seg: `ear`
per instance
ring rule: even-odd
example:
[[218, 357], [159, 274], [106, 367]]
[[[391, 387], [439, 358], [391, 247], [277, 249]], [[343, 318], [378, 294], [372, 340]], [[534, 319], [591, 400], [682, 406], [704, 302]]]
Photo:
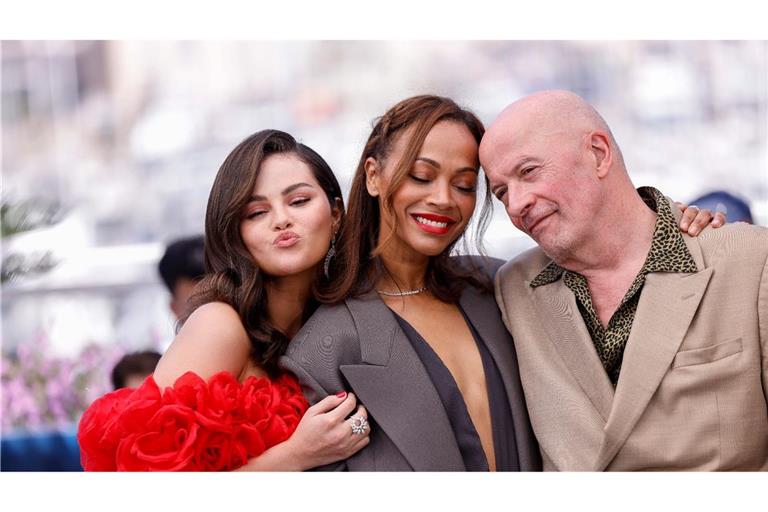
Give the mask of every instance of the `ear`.
[[380, 192], [379, 188], [380, 170], [377, 160], [372, 157], [368, 157], [364, 163], [364, 167], [366, 175], [366, 187], [369, 194], [373, 197], [379, 196]]
[[595, 131], [590, 136], [589, 142], [590, 144], [590, 148], [595, 159], [595, 167], [598, 178], [603, 179], [608, 173], [612, 164], [613, 149], [611, 145], [609, 136], [605, 133], [600, 131]]
[[334, 200], [335, 205], [331, 208], [332, 218], [332, 224], [334, 235], [335, 237], [338, 232], [342, 217], [342, 202], [341, 198], [336, 197]]

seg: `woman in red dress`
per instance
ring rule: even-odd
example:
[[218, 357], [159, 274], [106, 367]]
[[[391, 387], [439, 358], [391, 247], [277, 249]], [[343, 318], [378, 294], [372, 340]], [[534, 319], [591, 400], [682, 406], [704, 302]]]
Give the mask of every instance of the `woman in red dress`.
[[369, 443], [366, 409], [357, 405], [355, 396], [343, 392], [326, 398], [309, 408], [294, 377], [279, 370], [276, 364], [290, 340], [316, 308], [315, 296], [334, 273], [334, 240], [343, 223], [343, 204], [340, 186], [328, 165], [318, 154], [283, 131], [265, 130], [248, 137], [228, 155], [218, 172], [209, 197], [205, 225], [206, 276], [198, 284], [182, 326], [154, 372], [138, 390], [123, 389], [108, 394], [94, 402], [80, 421], [78, 436], [85, 470], [302, 470], [345, 459]]

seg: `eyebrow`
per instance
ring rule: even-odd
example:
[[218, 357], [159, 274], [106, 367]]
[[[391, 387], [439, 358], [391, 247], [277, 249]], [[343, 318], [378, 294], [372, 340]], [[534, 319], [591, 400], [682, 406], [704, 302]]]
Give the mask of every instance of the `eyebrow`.
[[526, 156], [522, 158], [522, 159], [517, 165], [512, 168], [512, 172], [515, 173], [521, 169], [524, 166], [536, 160], [534, 157], [528, 156]]
[[[281, 193], [282, 196], [285, 196], [291, 193], [300, 188], [306, 187], [313, 188], [313, 185], [303, 182], [297, 183], [285, 188]], [[253, 195], [248, 202], [260, 201], [264, 201], [267, 199], [265, 196], [257, 195]]]
[[[417, 157], [415, 161], [422, 161], [438, 169], [441, 168], [440, 164], [436, 161], [426, 157]], [[479, 175], [479, 169], [474, 168], [470, 167], [465, 167], [458, 170], [460, 172], [472, 172]]]

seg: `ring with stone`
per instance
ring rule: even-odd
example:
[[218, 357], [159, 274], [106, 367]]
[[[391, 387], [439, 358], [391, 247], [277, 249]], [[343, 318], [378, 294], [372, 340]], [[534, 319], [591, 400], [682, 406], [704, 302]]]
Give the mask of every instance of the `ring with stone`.
[[351, 429], [353, 434], [361, 435], [365, 434], [369, 427], [368, 421], [365, 417], [358, 415], [350, 418]]

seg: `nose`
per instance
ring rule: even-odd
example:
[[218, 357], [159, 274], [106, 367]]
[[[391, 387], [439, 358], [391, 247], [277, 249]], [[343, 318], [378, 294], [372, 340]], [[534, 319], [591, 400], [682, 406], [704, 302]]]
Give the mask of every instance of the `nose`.
[[288, 211], [283, 205], [273, 208], [272, 213], [272, 229], [276, 231], [284, 230], [289, 228], [293, 226], [292, 220]]
[[433, 186], [430, 191], [430, 194], [427, 201], [428, 204], [435, 207], [444, 209], [450, 207], [452, 203], [451, 188], [451, 184], [446, 180], [438, 180], [433, 181]]
[[512, 187], [510, 183], [507, 189], [507, 203], [506, 208], [508, 215], [513, 222], [521, 219], [530, 211], [534, 204], [535, 198], [532, 193], [528, 192], [521, 187]]

